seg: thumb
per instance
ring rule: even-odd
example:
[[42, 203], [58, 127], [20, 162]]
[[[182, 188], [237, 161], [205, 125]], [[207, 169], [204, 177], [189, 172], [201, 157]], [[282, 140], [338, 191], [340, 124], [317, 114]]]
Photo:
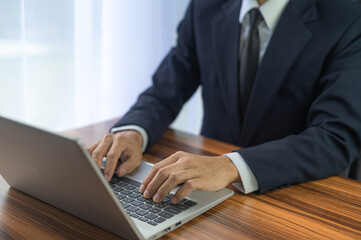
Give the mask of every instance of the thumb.
[[133, 157], [131, 158], [130, 158], [120, 164], [117, 170], [117, 175], [118, 177], [122, 177], [128, 173], [129, 173], [133, 171], [140, 165], [141, 161], [141, 157]]

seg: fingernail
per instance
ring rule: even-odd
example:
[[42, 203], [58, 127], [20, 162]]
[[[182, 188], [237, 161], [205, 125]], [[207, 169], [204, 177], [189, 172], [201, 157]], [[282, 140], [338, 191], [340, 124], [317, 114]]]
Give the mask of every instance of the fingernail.
[[177, 199], [174, 197], [171, 198], [171, 203], [173, 204], [177, 204], [178, 200], [177, 202]]
[[106, 180], [107, 182], [108, 180], [108, 175], [106, 173], [104, 176]]
[[153, 201], [156, 202], [160, 202], [160, 197], [158, 193], [156, 193], [153, 197]]
[[119, 172], [119, 177], [124, 177], [122, 176], [126, 175], [127, 171], [125, 170], [127, 169], [121, 168]]
[[144, 195], [145, 198], [150, 198], [151, 196], [149, 191], [147, 190], [145, 190]]
[[144, 189], [145, 191], [145, 186], [142, 184], [139, 189], [139, 192], [142, 193], [143, 193]]

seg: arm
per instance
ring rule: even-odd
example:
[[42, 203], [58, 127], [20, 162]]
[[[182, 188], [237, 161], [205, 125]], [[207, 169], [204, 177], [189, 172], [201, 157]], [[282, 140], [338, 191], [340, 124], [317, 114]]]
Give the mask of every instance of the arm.
[[309, 109], [307, 121], [307, 127], [301, 134], [288, 136], [282, 139], [265, 143], [261, 145], [239, 150], [236, 151], [241, 154], [255, 175], [259, 183], [259, 191], [264, 192], [282, 186], [335, 175], [345, 170], [348, 165], [359, 156], [361, 149], [361, 50], [361, 19], [359, 18], [347, 31], [332, 50], [327, 60], [317, 87], [317, 95]]

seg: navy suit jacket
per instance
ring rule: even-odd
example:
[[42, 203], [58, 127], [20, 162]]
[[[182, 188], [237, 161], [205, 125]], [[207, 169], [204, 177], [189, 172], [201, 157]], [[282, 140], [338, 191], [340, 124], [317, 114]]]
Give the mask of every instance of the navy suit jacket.
[[263, 192], [295, 183], [322, 178], [341, 173], [360, 155], [361, 143], [361, 9], [358, 4], [347, 0], [291, 0], [282, 14], [259, 68], [246, 112], [241, 116], [238, 72], [239, 62], [238, 55], [240, 35], [239, 13], [240, 13], [241, 0], [195, 0], [190, 3], [184, 19], [178, 27], [178, 42], [161, 63], [153, 78], [153, 85], [139, 96], [138, 100], [129, 111], [115, 126], [135, 124], [144, 128], [149, 136], [149, 149], [164, 132], [177, 115], [182, 106], [201, 84], [204, 109], [204, 116], [201, 134], [205, 136], [244, 147], [244, 149], [236, 149], [244, 158], [259, 182], [259, 191]]

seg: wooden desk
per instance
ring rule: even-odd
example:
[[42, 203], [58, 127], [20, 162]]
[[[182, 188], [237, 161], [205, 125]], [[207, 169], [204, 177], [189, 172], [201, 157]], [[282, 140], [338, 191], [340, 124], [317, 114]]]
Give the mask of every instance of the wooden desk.
[[[301, 184], [264, 194], [255, 194], [245, 195], [237, 193], [229, 199], [179, 228], [163, 237], [163, 239], [318, 239], [361, 239], [361, 183], [340, 177], [332, 177], [325, 179]], [[22, 193], [9, 188], [4, 180], [0, 177], [0, 239], [119, 239], [118, 237], [106, 231]], [[222, 154], [230, 151], [236, 147], [213, 140], [176, 131], [169, 130], [143, 159], [152, 162], [156, 162], [168, 156], [178, 150], [182, 150], [194, 153], [212, 155]], [[82, 138], [87, 146], [103, 136], [114, 122], [114, 120], [67, 132], [68, 134]]]

